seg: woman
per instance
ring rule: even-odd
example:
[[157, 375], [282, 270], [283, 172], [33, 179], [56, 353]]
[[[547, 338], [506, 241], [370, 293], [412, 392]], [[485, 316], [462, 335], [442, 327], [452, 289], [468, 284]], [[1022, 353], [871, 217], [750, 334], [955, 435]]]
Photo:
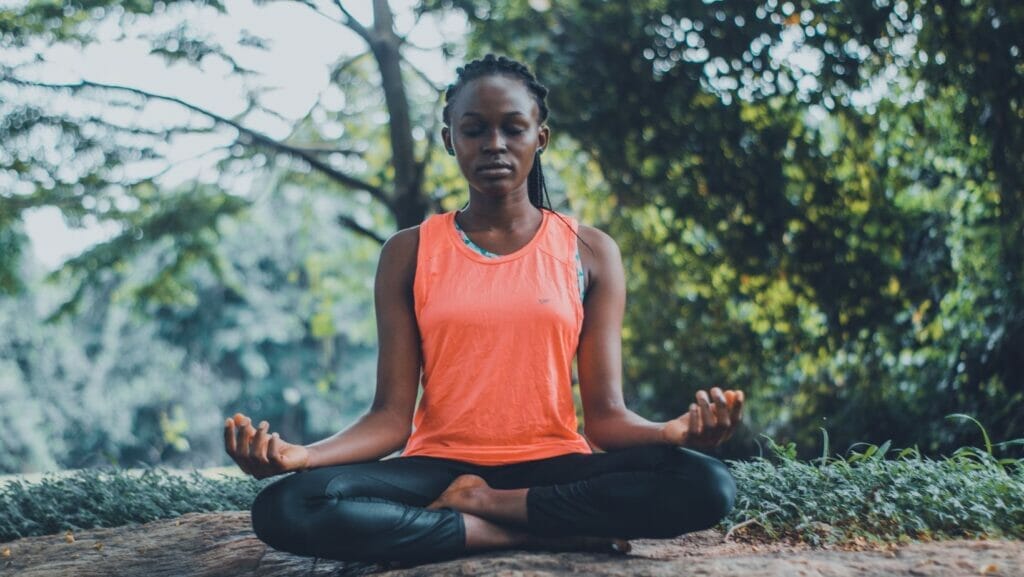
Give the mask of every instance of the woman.
[[[470, 200], [464, 209], [431, 216], [420, 225], [397, 232], [383, 245], [374, 286], [380, 348], [376, 396], [369, 411], [346, 430], [307, 446], [286, 443], [263, 420], [257, 428], [241, 413], [225, 421], [226, 450], [244, 471], [259, 478], [293, 471], [262, 490], [251, 506], [256, 536], [277, 549], [338, 560], [423, 561], [447, 559], [482, 549], [565, 546], [628, 551], [628, 538], [669, 537], [714, 526], [731, 510], [736, 490], [724, 464], [692, 449], [716, 447], [731, 435], [741, 418], [743, 395], [741, 391], [700, 390], [686, 413], [664, 424], [648, 421], [624, 407], [621, 386], [621, 326], [625, 302], [624, 274], [618, 247], [609, 235], [541, 205], [545, 186], [539, 158], [548, 143], [546, 90], [521, 63], [491, 55], [466, 65], [447, 92], [442, 138], [469, 184]], [[587, 438], [578, 434], [571, 392], [572, 357], [576, 356]], [[415, 405], [422, 368], [423, 397]], [[404, 447], [401, 457], [381, 459]]]

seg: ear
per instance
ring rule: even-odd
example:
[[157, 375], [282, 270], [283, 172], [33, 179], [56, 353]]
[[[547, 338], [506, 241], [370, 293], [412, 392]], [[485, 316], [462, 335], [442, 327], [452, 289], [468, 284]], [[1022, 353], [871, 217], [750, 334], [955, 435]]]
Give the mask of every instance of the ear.
[[441, 134], [444, 146], [446, 150], [452, 150], [454, 147], [451, 137], [451, 133], [448, 127], [444, 126], [441, 131]]
[[538, 148], [547, 149], [550, 135], [549, 127], [545, 124], [539, 128], [538, 139]]

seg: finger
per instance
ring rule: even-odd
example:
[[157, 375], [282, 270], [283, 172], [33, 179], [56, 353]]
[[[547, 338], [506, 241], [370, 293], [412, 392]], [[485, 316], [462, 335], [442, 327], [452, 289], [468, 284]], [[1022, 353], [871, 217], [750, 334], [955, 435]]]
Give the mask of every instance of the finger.
[[283, 465], [282, 458], [280, 452], [280, 445], [279, 434], [275, 432], [271, 435], [267, 446], [266, 455], [269, 462], [275, 465]]
[[256, 430], [251, 425], [251, 419], [246, 417], [241, 427], [241, 432], [238, 447], [238, 451], [242, 459], [249, 460], [251, 449], [251, 443]]
[[724, 394], [725, 394], [727, 403], [731, 409], [732, 406], [736, 399], [736, 391], [732, 390], [726, 390]]
[[745, 397], [743, 391], [735, 391], [735, 401], [732, 405], [731, 410], [731, 419], [734, 424], [739, 424], [742, 419], [742, 411]]
[[239, 412], [233, 416], [235, 435], [235, 444], [236, 452], [241, 456], [242, 442], [245, 436], [246, 426], [249, 418]]
[[224, 436], [225, 447], [227, 452], [233, 457], [237, 448], [235, 423], [232, 418], [227, 418], [225, 423]]
[[731, 424], [728, 404], [724, 392], [718, 387], [711, 388], [711, 395], [714, 400], [714, 404], [716, 423], [717, 427], [727, 429]]
[[689, 413], [690, 419], [690, 434], [700, 436], [703, 432], [703, 423], [699, 413], [699, 407], [695, 404], [691, 404]]
[[259, 427], [253, 441], [252, 452], [252, 456], [255, 461], [262, 465], [267, 465], [268, 461], [266, 455], [269, 438], [269, 423], [263, 420], [259, 425]]
[[264, 421], [259, 424], [257, 428], [253, 429], [254, 432], [249, 442], [249, 451], [246, 455], [249, 466], [254, 472], [259, 479], [267, 476], [267, 466], [259, 454], [259, 450], [261, 443], [265, 444], [266, 428], [269, 424]]
[[250, 472], [243, 462], [238, 452], [237, 441], [237, 431], [234, 419], [227, 418], [225, 428], [225, 447], [228, 454], [240, 469], [246, 474], [250, 474]]
[[234, 419], [227, 419], [230, 423], [227, 428], [226, 438], [230, 446], [229, 454], [241, 471], [252, 476], [253, 472], [244, 454], [240, 450], [238, 440], [239, 430], [236, 426]]
[[698, 405], [700, 409], [701, 418], [703, 422], [702, 428], [705, 429], [715, 427], [716, 421], [711, 406], [710, 399], [706, 391], [700, 390], [697, 394]]

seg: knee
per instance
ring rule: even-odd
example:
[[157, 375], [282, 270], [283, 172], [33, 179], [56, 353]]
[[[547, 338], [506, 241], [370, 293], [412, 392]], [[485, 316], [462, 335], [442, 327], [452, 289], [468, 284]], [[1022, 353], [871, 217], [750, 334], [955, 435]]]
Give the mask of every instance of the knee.
[[705, 481], [705, 493], [707, 497], [709, 526], [713, 526], [726, 517], [732, 510], [735, 504], [737, 488], [733, 477], [727, 466], [719, 460], [708, 457], [707, 474]]
[[284, 478], [265, 486], [256, 496], [250, 508], [252, 529], [257, 538], [276, 549], [293, 552], [295, 548], [297, 529], [294, 525], [292, 518], [298, 509], [294, 492]]
[[693, 451], [686, 459], [686, 463], [670, 469], [675, 498], [671, 500], [674, 516], [683, 525], [676, 528], [678, 534], [711, 528], [723, 520], [734, 508], [737, 490], [735, 481], [727, 466], [720, 460]]
[[266, 486], [256, 495], [250, 508], [252, 528], [257, 538], [277, 550], [305, 556], [318, 556], [346, 560], [364, 560], [368, 552], [367, 536], [392, 528], [390, 517], [383, 513], [377, 499], [355, 495], [357, 487], [350, 476], [339, 476], [323, 487], [321, 478], [312, 477], [306, 472], [293, 473]]
[[266, 486], [256, 495], [250, 508], [252, 528], [257, 538], [271, 545], [274, 540], [273, 529], [277, 526], [280, 515], [280, 490], [277, 486], [279, 482]]

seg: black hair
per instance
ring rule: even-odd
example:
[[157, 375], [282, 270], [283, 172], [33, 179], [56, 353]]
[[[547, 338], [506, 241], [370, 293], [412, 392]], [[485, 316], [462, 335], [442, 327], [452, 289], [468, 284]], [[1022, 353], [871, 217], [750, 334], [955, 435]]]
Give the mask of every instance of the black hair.
[[[465, 66], [457, 68], [457, 80], [447, 87], [442, 117], [445, 126], [450, 128], [452, 104], [463, 87], [471, 81], [483, 77], [498, 75], [506, 75], [522, 81], [538, 106], [540, 124], [544, 123], [550, 114], [545, 100], [549, 90], [542, 85], [524, 64], [504, 56], [497, 56], [489, 52], [483, 58], [470, 61]], [[553, 209], [548, 194], [541, 164], [541, 153], [539, 149], [535, 153], [533, 165], [527, 179], [528, 198], [532, 205], [541, 209], [546, 209], [557, 214]], [[590, 248], [588, 244], [577, 233], [577, 237]]]

